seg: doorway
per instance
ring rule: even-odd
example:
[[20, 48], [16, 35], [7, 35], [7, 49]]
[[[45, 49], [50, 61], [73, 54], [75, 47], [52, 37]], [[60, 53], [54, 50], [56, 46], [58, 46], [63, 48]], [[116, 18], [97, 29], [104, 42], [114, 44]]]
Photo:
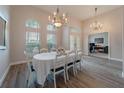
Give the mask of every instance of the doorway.
[[90, 34], [88, 38], [88, 55], [97, 57], [108, 58], [109, 49], [109, 45], [108, 32], [102, 32], [104, 33], [100, 33]]

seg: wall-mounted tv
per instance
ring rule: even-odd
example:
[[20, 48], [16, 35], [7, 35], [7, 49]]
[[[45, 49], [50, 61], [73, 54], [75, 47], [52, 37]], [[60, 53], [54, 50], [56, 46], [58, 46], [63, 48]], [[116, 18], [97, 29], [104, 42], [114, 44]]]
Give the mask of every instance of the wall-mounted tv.
[[95, 38], [95, 43], [104, 43], [104, 38]]
[[0, 50], [2, 50], [6, 49], [5, 34], [6, 24], [6, 22], [1, 16], [0, 18]]

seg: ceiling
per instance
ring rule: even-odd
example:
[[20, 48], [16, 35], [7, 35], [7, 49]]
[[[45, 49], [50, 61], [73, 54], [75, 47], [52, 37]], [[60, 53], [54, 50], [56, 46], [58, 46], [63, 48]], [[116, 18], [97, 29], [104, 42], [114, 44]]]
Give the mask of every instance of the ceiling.
[[34, 6], [39, 8], [50, 13], [54, 13], [52, 12], [56, 11], [56, 8], [59, 7], [60, 13], [64, 13], [63, 12], [68, 14], [68, 16], [71, 16], [76, 18], [80, 20], [83, 20], [93, 17], [95, 14], [94, 8], [98, 7], [96, 8], [98, 8], [97, 13], [97, 15], [99, 15], [112, 10], [118, 8], [122, 6], [118, 5], [96, 5], [98, 6], [94, 5], [58, 5], [60, 6], [54, 5], [37, 5], [39, 6]]

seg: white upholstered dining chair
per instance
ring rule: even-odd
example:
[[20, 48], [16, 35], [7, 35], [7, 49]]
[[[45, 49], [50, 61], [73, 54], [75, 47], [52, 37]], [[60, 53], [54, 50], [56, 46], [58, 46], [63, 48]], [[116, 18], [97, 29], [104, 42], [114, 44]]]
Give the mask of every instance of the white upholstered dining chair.
[[61, 55], [56, 55], [56, 58], [54, 62], [53, 63], [53, 69], [51, 69], [52, 75], [53, 73], [54, 81], [54, 86], [56, 89], [56, 75], [62, 73], [63, 71], [64, 75], [64, 81], [66, 84], [66, 74], [65, 69], [66, 59], [67, 55], [63, 55], [65, 54]]
[[82, 65], [81, 67], [82, 63], [82, 50], [77, 50], [76, 53], [76, 61], [75, 62], [76, 74], [79, 67], [81, 72], [82, 68]]
[[33, 69], [32, 62], [32, 54], [28, 53], [25, 51], [24, 50], [24, 54], [26, 58], [28, 70], [27, 74], [26, 78], [27, 76], [26, 82], [27, 80], [27, 87], [34, 87], [35, 85], [34, 86], [35, 82], [34, 84], [35, 80], [36, 82], [35, 78], [36, 80], [35, 75], [35, 70]]
[[74, 51], [70, 51], [69, 53], [68, 51], [67, 57], [66, 66], [66, 70], [67, 80], [69, 80], [69, 76], [68, 72], [70, 68], [73, 68], [73, 73], [75, 76], [75, 59], [76, 55]]

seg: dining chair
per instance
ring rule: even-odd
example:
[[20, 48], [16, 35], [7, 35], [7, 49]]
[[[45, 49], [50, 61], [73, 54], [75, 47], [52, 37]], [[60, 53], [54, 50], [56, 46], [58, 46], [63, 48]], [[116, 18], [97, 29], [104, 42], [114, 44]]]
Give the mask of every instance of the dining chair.
[[56, 58], [54, 62], [53, 63], [53, 69], [51, 69], [52, 74], [53, 74], [54, 82], [54, 86], [56, 89], [56, 75], [62, 73], [63, 71], [64, 75], [64, 81], [66, 84], [66, 74], [65, 70], [66, 58], [67, 56], [63, 54], [64, 55], [56, 55]]
[[43, 49], [40, 49], [40, 53], [47, 53], [48, 51], [49, 50], [45, 48], [41, 48]]
[[26, 82], [27, 80], [27, 87], [33, 87], [34, 86], [35, 78], [35, 70], [33, 68], [32, 62], [32, 58], [31, 54], [30, 54], [25, 51], [24, 50], [24, 55], [25, 55], [28, 69], [27, 75], [26, 78], [27, 76]]
[[79, 68], [80, 68], [80, 72], [82, 69], [82, 65], [81, 67], [82, 63], [82, 50], [77, 50], [76, 53], [76, 61], [75, 62], [76, 74]]
[[68, 72], [70, 68], [73, 68], [73, 73], [75, 77], [75, 64], [74, 66], [75, 62], [75, 58], [76, 56], [74, 51], [70, 51], [69, 53], [68, 51], [67, 57], [66, 66], [66, 70], [67, 80], [69, 80], [69, 76]]

